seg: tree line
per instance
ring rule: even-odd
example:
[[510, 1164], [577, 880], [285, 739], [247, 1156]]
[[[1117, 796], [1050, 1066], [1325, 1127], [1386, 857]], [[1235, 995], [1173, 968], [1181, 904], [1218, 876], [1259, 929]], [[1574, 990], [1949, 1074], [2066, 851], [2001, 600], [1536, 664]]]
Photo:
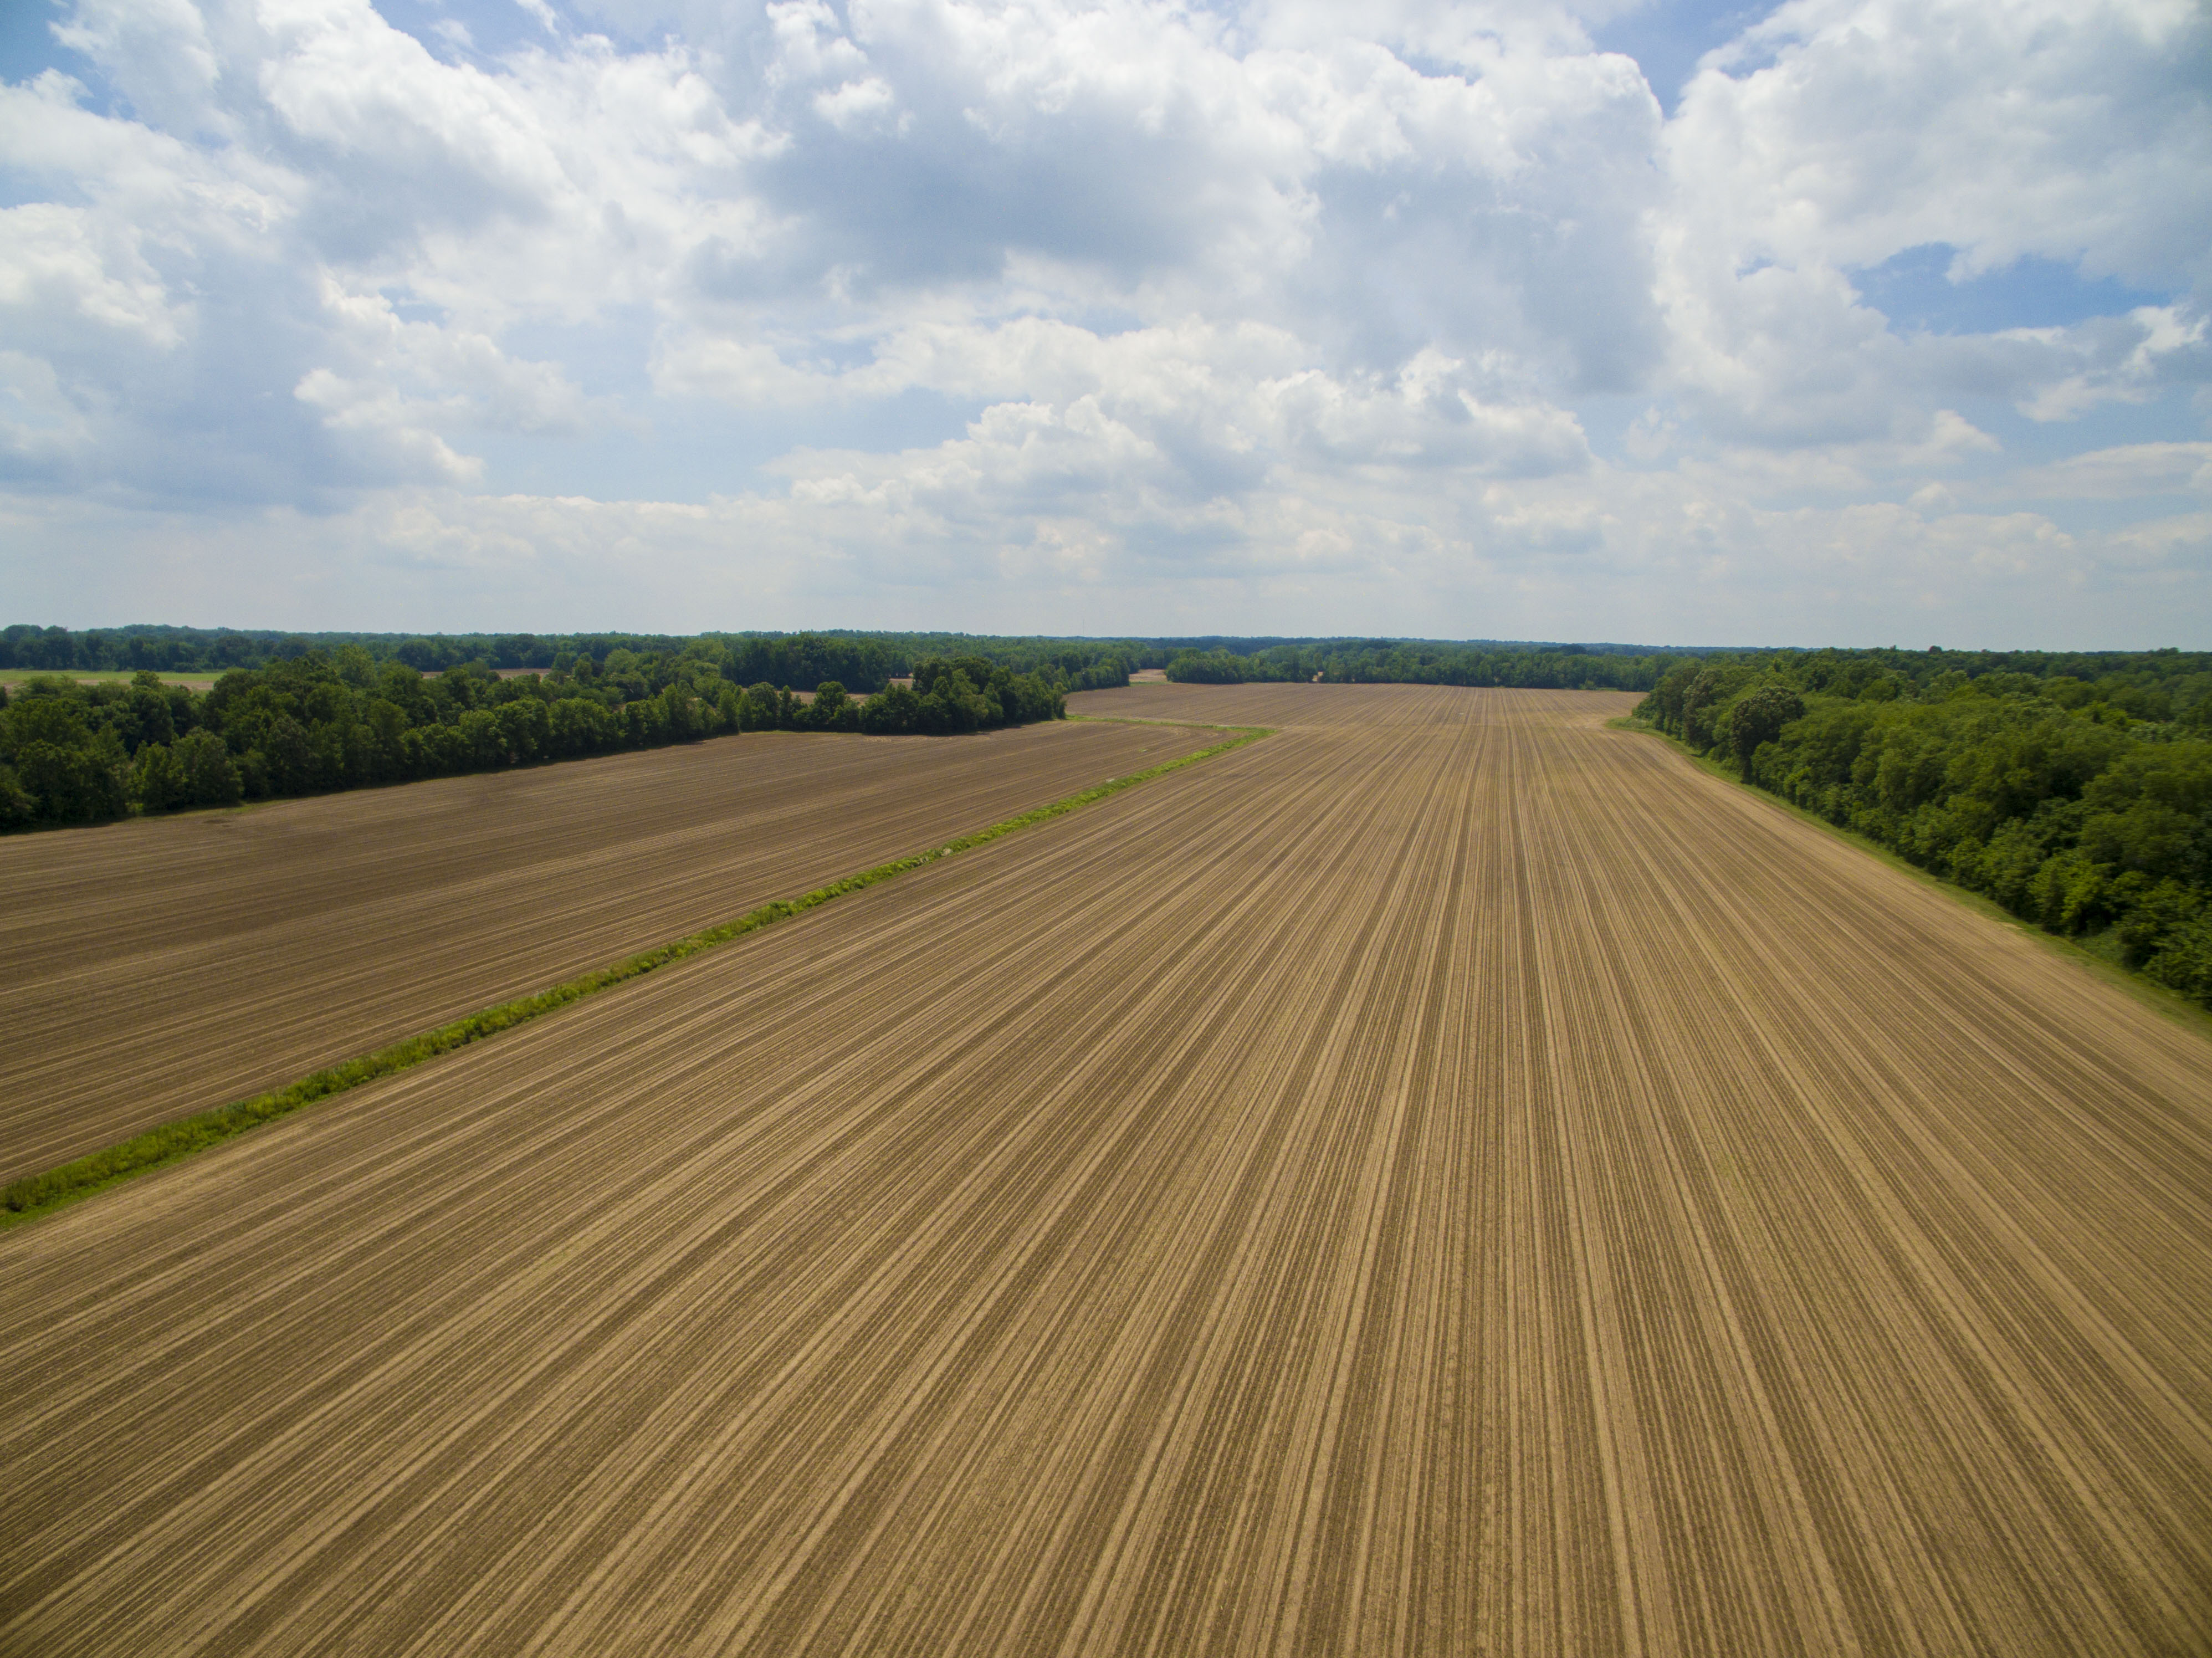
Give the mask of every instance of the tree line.
[[678, 653], [611, 652], [603, 662], [584, 654], [543, 671], [505, 677], [483, 662], [430, 675], [351, 645], [227, 671], [203, 695], [142, 670], [125, 684], [39, 676], [0, 695], [0, 828], [106, 821], [129, 815], [323, 792], [662, 745], [725, 733], [783, 730], [872, 734], [956, 734], [1065, 717], [1065, 689], [1053, 678], [970, 655], [915, 662], [911, 684], [890, 683], [858, 699], [837, 679], [819, 681], [811, 699], [763, 679], [744, 686], [730, 677], [759, 659], [701, 638]]
[[1639, 706], [1638, 715], [1735, 769], [1743, 778], [2004, 906], [2212, 1007], [2212, 654], [2174, 652], [2099, 654], [1820, 651], [1715, 656], [1674, 665]]
[[15, 624], [0, 629], [0, 671], [216, 674], [236, 668], [258, 668], [353, 647], [377, 663], [398, 662], [428, 675], [476, 663], [502, 671], [533, 669], [568, 672], [585, 657], [601, 666], [617, 651], [641, 658], [685, 654], [696, 644], [712, 646], [724, 677], [742, 686], [758, 683], [804, 687], [834, 679], [855, 692], [871, 695], [927, 659], [967, 657], [1055, 680], [1071, 690], [1126, 684], [1130, 670], [1165, 661], [1158, 649], [1133, 641], [988, 637], [947, 634], [828, 632], [709, 634], [690, 637], [610, 633], [554, 635], [516, 634], [407, 635], [356, 633], [287, 634], [270, 630], [204, 629], [143, 624], [74, 632], [63, 628]]
[[[352, 632], [302, 633], [142, 624], [80, 631], [20, 623], [0, 628], [0, 671], [215, 674], [357, 647], [376, 662], [398, 661], [427, 674], [478, 662], [497, 670], [570, 670], [584, 656], [601, 665], [617, 650], [636, 656], [680, 655], [702, 639], [726, 655], [725, 675], [735, 683], [807, 686], [833, 678], [857, 693], [874, 693], [925, 659], [971, 658], [1063, 682], [1069, 691], [1124, 685], [1130, 671], [1166, 667], [1185, 655], [1249, 660], [1249, 678], [1310, 678], [1316, 671], [1346, 679], [1459, 683], [1520, 683], [1558, 669], [1538, 665], [1560, 658], [1650, 656], [1649, 647], [1603, 645], [1530, 645], [1492, 641], [1453, 641], [1225, 636], [1122, 639], [982, 635], [937, 632], [746, 632], [678, 636], [618, 633], [404, 635]], [[1602, 667], [1583, 667], [1589, 683], [1608, 683]]]
[[1166, 677], [1172, 681], [1197, 683], [1418, 683], [1461, 686], [1649, 690], [1676, 659], [1668, 653], [1631, 654], [1576, 646], [1522, 647], [1492, 645], [1450, 645], [1419, 641], [1282, 642], [1243, 654], [1221, 647], [1180, 652], [1165, 665]]
[[617, 633], [406, 635], [340, 632], [307, 634], [142, 624], [86, 631], [16, 623], [0, 629], [0, 672], [208, 674], [272, 668], [314, 655], [398, 664], [428, 676], [475, 666], [574, 676], [607, 669], [611, 659], [711, 659], [729, 683], [802, 687], [835, 681], [852, 694], [875, 695], [926, 660], [969, 659], [1041, 679], [1064, 693], [1120, 687], [1138, 670], [1166, 668], [1170, 677], [1199, 683], [1297, 680], [1647, 689], [1674, 657], [1640, 647], [1600, 645], [1525, 646], [1502, 642], [1222, 636], [1114, 639], [848, 631], [715, 633], [686, 637]]

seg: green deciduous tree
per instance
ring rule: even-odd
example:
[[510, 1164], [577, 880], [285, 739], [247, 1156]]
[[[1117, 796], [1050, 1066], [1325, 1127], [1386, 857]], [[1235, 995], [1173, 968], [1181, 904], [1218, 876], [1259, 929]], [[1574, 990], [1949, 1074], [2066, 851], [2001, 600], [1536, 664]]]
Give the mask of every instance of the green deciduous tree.
[[146, 812], [160, 812], [189, 802], [189, 783], [181, 763], [165, 744], [151, 742], [142, 747], [134, 758], [131, 794]]
[[1807, 708], [1802, 697], [1794, 688], [1778, 683], [1765, 683], [1749, 690], [1735, 700], [1726, 714], [1726, 733], [1741, 775], [1751, 777], [1753, 756], [1759, 746], [1778, 737], [1785, 725], [1802, 717]]
[[240, 769], [222, 740], [209, 731], [198, 731], [183, 737], [172, 750], [184, 777], [186, 801], [196, 806], [222, 806], [236, 805], [242, 797], [243, 786]]

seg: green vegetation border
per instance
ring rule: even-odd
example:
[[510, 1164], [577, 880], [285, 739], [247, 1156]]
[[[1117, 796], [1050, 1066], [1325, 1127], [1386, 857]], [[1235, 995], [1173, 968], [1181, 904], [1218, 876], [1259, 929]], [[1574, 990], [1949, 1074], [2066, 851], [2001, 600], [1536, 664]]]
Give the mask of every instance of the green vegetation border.
[[1988, 897], [1912, 863], [1878, 842], [1742, 779], [1731, 768], [1697, 750], [1651, 723], [1622, 716], [1605, 722], [1610, 728], [1650, 735], [1681, 754], [1695, 767], [1844, 842], [2024, 938], [2126, 994], [2147, 1008], [2212, 1041], [2212, 1014], [2188, 998], [2147, 979], [2081, 943], [2051, 932], [2011, 913]]
[[276, 1118], [507, 1030], [629, 981], [749, 935], [848, 895], [1073, 811], [1145, 782], [1251, 744], [1272, 733], [1272, 728], [1180, 724], [1236, 732], [1230, 739], [1079, 792], [924, 851], [850, 875], [793, 899], [771, 901], [728, 922], [691, 934], [528, 996], [502, 1003], [401, 1042], [314, 1072], [283, 1088], [155, 1127], [115, 1145], [11, 1182], [0, 1193], [0, 1230], [28, 1223], [131, 1178], [179, 1161]]

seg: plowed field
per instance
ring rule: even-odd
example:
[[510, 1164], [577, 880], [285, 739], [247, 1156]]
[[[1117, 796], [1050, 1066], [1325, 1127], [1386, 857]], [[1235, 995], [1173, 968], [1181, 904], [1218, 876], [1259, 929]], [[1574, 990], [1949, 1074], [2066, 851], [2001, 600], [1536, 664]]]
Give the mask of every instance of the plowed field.
[[2212, 1046], [1993, 924], [1604, 720], [1626, 697], [1399, 688], [1156, 689], [1086, 701], [1279, 723], [1281, 734], [594, 999], [0, 1237], [0, 1652], [21, 1653], [2039, 1654], [2205, 1652], [2212, 1625]]
[[288, 1082], [306, 1072], [745, 912], [1218, 738], [1155, 727], [1050, 725], [955, 740], [771, 734], [283, 804], [0, 840], [0, 1182], [125, 1138], [142, 1128]]

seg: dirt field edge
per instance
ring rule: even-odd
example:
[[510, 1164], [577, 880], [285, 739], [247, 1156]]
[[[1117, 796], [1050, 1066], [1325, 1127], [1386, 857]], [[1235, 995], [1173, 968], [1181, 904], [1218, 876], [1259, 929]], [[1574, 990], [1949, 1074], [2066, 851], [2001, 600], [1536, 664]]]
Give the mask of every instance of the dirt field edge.
[[[289, 1085], [161, 1125], [45, 1171], [21, 1177], [0, 1190], [0, 1231], [27, 1224], [114, 1186], [197, 1154], [270, 1121], [538, 1018], [624, 982], [751, 934], [860, 890], [1073, 812], [1149, 780], [1250, 744], [1273, 732], [1268, 727], [1214, 726], [1234, 734], [1223, 742], [1096, 785], [932, 847], [848, 875], [794, 898], [770, 901], [730, 921], [676, 939], [527, 996], [506, 1001], [388, 1047], [318, 1070]], [[1205, 722], [1148, 722], [1203, 726]]]
[[1606, 721], [1609, 728], [1650, 736], [1680, 753], [1697, 768], [1808, 823], [2018, 934], [2106, 984], [2123, 992], [2143, 1006], [2212, 1042], [2212, 1011], [2069, 938], [2051, 932], [2016, 915], [1985, 896], [1916, 865], [1879, 843], [1738, 777], [1734, 771], [1649, 723], [1627, 716]]

